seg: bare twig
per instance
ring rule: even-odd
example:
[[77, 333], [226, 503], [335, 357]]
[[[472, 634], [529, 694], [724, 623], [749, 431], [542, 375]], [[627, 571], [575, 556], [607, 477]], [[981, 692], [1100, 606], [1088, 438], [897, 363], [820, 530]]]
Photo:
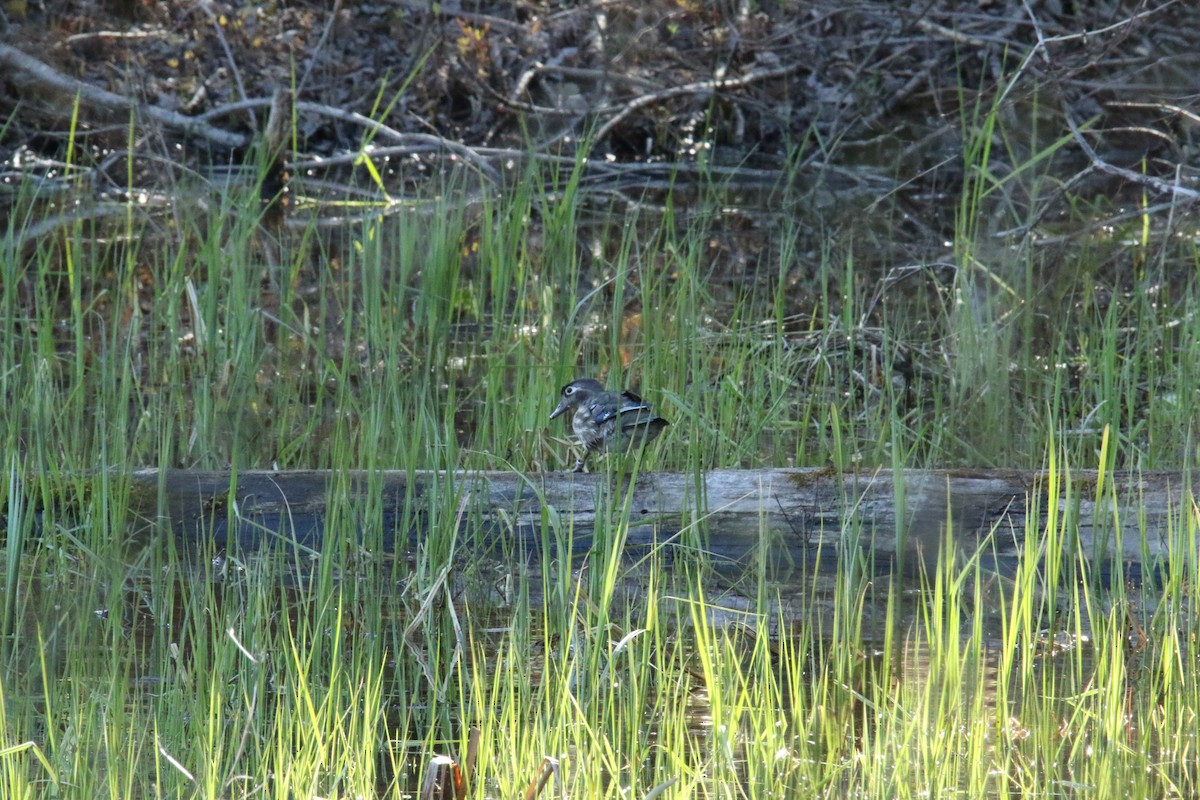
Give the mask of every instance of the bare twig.
[[317, 62], [320, 54], [338, 17], [342, 10], [342, 0], [336, 0], [328, 14], [326, 23], [318, 42], [310, 53], [305, 71], [303, 75], [296, 85], [295, 96], [299, 97], [303, 95], [303, 90]]
[[[196, 5], [200, 7], [206, 15], [225, 54], [228, 65], [238, 90], [239, 95], [244, 99], [248, 99], [248, 94], [235, 58], [224, 34], [223, 28], [212, 9], [210, 0], [197, 0]], [[256, 116], [251, 109], [249, 113], [252, 129], [259, 130]]]
[[770, 69], [756, 70], [737, 78], [726, 78], [705, 80], [668, 88], [660, 91], [640, 96], [626, 103], [621, 111], [601, 125], [592, 138], [593, 145], [602, 140], [619, 124], [634, 112], [646, 106], [652, 105], [674, 97], [689, 95], [712, 93], [720, 90], [742, 88], [758, 82], [786, 76], [804, 69], [804, 63], [793, 63]]
[[244, 147], [248, 142], [247, 136], [208, 125], [202, 118], [190, 117], [153, 105], [141, 104], [120, 95], [98, 88], [61, 74], [46, 64], [9, 45], [0, 43], [0, 64], [5, 64], [27, 75], [40, 84], [78, 98], [84, 103], [112, 110], [121, 111], [136, 109], [158, 123], [230, 148]]
[[[305, 101], [296, 103], [297, 110], [357, 124], [367, 129], [370, 138], [383, 138], [401, 146], [432, 146], [458, 156], [492, 181], [498, 181], [499, 177], [494, 168], [470, 148], [462, 144], [436, 135], [401, 132], [365, 115], [328, 105]], [[206, 120], [227, 115], [248, 107], [269, 107], [273, 101], [269, 98], [255, 98], [225, 105], [212, 109], [196, 119]]]
[[1111, 101], [1105, 104], [1110, 108], [1122, 108], [1127, 109], [1150, 110], [1173, 114], [1183, 118], [1193, 125], [1200, 124], [1200, 114], [1177, 105], [1168, 103], [1158, 102]]
[[1175, 197], [1183, 197], [1192, 200], [1200, 200], [1200, 191], [1182, 187], [1176, 182], [1167, 181], [1112, 164], [1102, 159], [1083, 134], [1076, 122], [1070, 109], [1064, 106], [1063, 111], [1064, 117], [1075, 141], [1096, 169], [1132, 182]]

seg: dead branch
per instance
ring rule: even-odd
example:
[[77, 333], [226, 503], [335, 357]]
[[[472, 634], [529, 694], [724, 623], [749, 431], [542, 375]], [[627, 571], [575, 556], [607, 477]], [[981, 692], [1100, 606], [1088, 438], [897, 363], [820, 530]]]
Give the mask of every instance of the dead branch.
[[800, 63], [793, 63], [773, 68], [756, 70], [736, 78], [719, 78], [695, 82], [669, 88], [635, 98], [624, 105], [618, 113], [606, 121], [595, 133], [592, 139], [593, 145], [602, 140], [618, 125], [637, 110], [679, 96], [706, 94], [728, 89], [742, 88], [758, 82], [787, 76], [799, 71], [807, 65]]
[[212, 126], [197, 117], [190, 117], [156, 106], [137, 103], [130, 99], [63, 75], [48, 65], [9, 45], [0, 43], [0, 62], [29, 76], [36, 82], [77, 98], [84, 103], [115, 111], [137, 110], [158, 123], [230, 148], [245, 147], [248, 143], [248, 136]]
[[1114, 165], [1104, 160], [1091, 145], [1081, 131], [1069, 107], [1063, 105], [1063, 113], [1073, 138], [1095, 169], [1121, 178], [1128, 181], [1174, 197], [1186, 198], [1193, 201], [1200, 200], [1200, 191], [1186, 188], [1179, 183], [1178, 179], [1172, 182]]
[[[388, 140], [401, 147], [441, 150], [461, 158], [492, 181], [499, 181], [499, 175], [492, 166], [473, 149], [460, 143], [433, 134], [407, 133], [395, 129], [377, 120], [359, 113], [323, 104], [306, 101], [302, 101], [295, 104], [297, 111], [310, 113], [355, 124], [364, 128], [369, 139], [380, 138]], [[248, 108], [259, 107], [269, 107], [272, 103], [272, 98], [255, 98], [219, 106], [199, 115], [196, 119], [207, 120], [228, 115]], [[358, 158], [363, 153], [356, 153], [353, 157]]]

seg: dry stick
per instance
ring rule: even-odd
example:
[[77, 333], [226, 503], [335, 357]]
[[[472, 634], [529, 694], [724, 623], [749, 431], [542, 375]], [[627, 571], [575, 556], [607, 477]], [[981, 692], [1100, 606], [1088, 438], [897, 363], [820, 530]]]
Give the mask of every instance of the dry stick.
[[545, 756], [543, 762], [541, 771], [535, 780], [528, 786], [524, 795], [524, 800], [536, 800], [548, 783], [551, 778], [558, 772], [560, 764], [559, 760], [550, 756]]
[[108, 203], [90, 206], [86, 208], [77, 208], [69, 212], [48, 217], [19, 231], [16, 239], [20, 243], [34, 241], [61, 227], [85, 221], [89, 222], [101, 219], [127, 215], [131, 209], [128, 203]]
[[121, 111], [133, 109], [143, 112], [151, 119], [161, 124], [230, 148], [245, 147], [249, 139], [244, 135], [211, 126], [200, 118], [186, 116], [154, 105], [140, 104], [120, 95], [98, 88], [61, 74], [46, 64], [6, 44], [0, 43], [0, 62], [28, 75], [36, 82], [73, 96], [86, 103], [108, 109]]
[[1185, 188], [1175, 183], [1114, 165], [1102, 159], [1081, 132], [1070, 110], [1064, 103], [1063, 113], [1073, 138], [1096, 169], [1125, 179], [1129, 181], [1175, 197], [1185, 197], [1192, 200], [1200, 200], [1200, 191]]
[[[1200, 199], [1200, 192], [1179, 186], [1178, 180], [1170, 182], [1114, 165], [1102, 159], [1083, 135], [1071, 111], [1064, 102], [1062, 106], [1063, 114], [1073, 138], [1089, 160], [1094, 168], [1169, 195], [1175, 198], [1184, 197], [1194, 200]], [[1022, 63], [1022, 69], [1036, 53], [1040, 53], [1045, 62], [1050, 63], [1049, 54], [1046, 47], [1047, 43], [1065, 41], [1089, 34], [1076, 34], [1048, 37], [1044, 35], [1040, 22], [1027, 0], [1021, 0], [1039, 42]], [[1148, 11], [1090, 34], [1108, 32], [1152, 13]], [[1155, 13], [1173, 4], [1173, 0], [1151, 11]], [[1008, 86], [1015, 85], [1015, 79]]]
[[715, 92], [722, 89], [739, 88], [747, 86], [756, 82], [786, 76], [799, 71], [805, 67], [801, 62], [781, 67], [754, 71], [738, 78], [725, 78], [700, 81], [670, 88], [636, 98], [625, 104], [620, 112], [606, 122], [597, 130], [592, 138], [593, 147], [598, 142], [604, 139], [620, 122], [639, 109], [677, 96]]
[[[246, 100], [248, 96], [241, 74], [220, 23], [212, 9], [212, 0], [198, 0], [196, 4], [202, 9], [207, 16], [214, 30], [218, 40], [224, 52], [240, 96]], [[251, 126], [254, 130], [258, 130], [257, 119], [252, 110], [249, 111]]]
[[[1094, 37], [1112, 32], [1160, 13], [1179, 2], [1179, 0], [1168, 0], [1161, 5], [1144, 10], [1104, 27], [1070, 34], [1063, 34], [1043, 38], [1038, 30], [1039, 38], [1039, 46], [1048, 43], [1054, 43]], [[1027, 0], [1023, 0], [1023, 5], [1036, 28], [1039, 24], [1030, 7]]]
[[916, 27], [926, 33], [933, 34], [955, 43], [984, 50], [996, 45], [1007, 45], [1012, 44], [1004, 38], [1002, 32], [998, 34], [990, 34], [986, 37], [974, 35], [950, 28], [927, 19], [920, 19], [915, 22]]
[[302, 96], [304, 88], [317, 62], [319, 56], [336, 20], [342, 9], [342, 0], [335, 0], [334, 4], [327, 16], [327, 22], [315, 47], [310, 54], [304, 74], [296, 85], [295, 94], [296, 98]]
[[1194, 125], [1200, 124], [1200, 114], [1174, 104], [1158, 102], [1110, 101], [1105, 104], [1107, 108], [1115, 108], [1141, 110], [1150, 110], [1160, 112], [1168, 112], [1184, 118], [1189, 124]]
[[[1000, 239], [1016, 236], [1023, 238], [1029, 235], [1051, 211], [1059, 200], [1067, 196], [1072, 189], [1095, 171], [1095, 167], [1090, 165], [1069, 178], [1052, 193], [1035, 212], [1032, 219], [1015, 227], [997, 231], [993, 234], [993, 238]], [[1041, 237], [1038, 241], [1044, 244], [1067, 240], [1067, 236], [1059, 237]], [[1098, 226], [1094, 224], [1088, 227], [1094, 231]], [[1147, 209], [1139, 209], [1138, 214], [1142, 213]]]
[[859, 129], [869, 131], [886, 114], [892, 111], [895, 107], [909, 98], [921, 84], [932, 84], [931, 78], [934, 68], [938, 66], [939, 58], [935, 57], [925, 60], [919, 69], [877, 109], [873, 112], [864, 116], [859, 125]]
[[[1171, 202], [1166, 222], [1164, 234], [1164, 239], [1168, 240], [1172, 237], [1176, 222], [1176, 203]], [[1167, 252], [1167, 247], [1160, 247], [1158, 260], [1159, 268], [1165, 275]], [[1178, 186], [1181, 180], [1183, 165], [1176, 163], [1174, 184]]]
[[405, 144], [433, 144], [461, 157], [493, 181], [499, 182], [499, 176], [493, 167], [467, 146], [432, 134], [406, 133], [398, 131], [376, 120], [359, 113], [307, 101], [296, 103], [297, 110], [321, 114], [345, 121], [355, 122], [369, 129], [373, 136], [382, 134], [398, 143]]
[[463, 767], [463, 773], [466, 784], [468, 788], [474, 783], [474, 770], [477, 758], [481, 736], [481, 730], [477, 727], [471, 727], [469, 735], [466, 754]]
[[[113, 110], [137, 109], [156, 122], [231, 148], [244, 147], [250, 142], [247, 136], [213, 126], [207, 120], [242, 110], [270, 106], [272, 98], [248, 99], [218, 107], [198, 116], [186, 116], [157, 106], [137, 103], [125, 97], [65, 76], [47, 65], [8, 45], [0, 43], [0, 62], [29, 75], [37, 82], [79, 98], [86, 103]], [[461, 157], [494, 182], [500, 178], [494, 168], [467, 146], [435, 135], [401, 132], [359, 113], [311, 102], [300, 102], [295, 105], [299, 111], [314, 113], [362, 125], [375, 134], [406, 145], [435, 145]]]
[[[473, 149], [460, 143], [431, 134], [401, 132], [363, 114], [309, 101], [302, 101], [295, 104], [296, 111], [312, 113], [357, 124], [369, 129], [373, 137], [384, 138], [403, 146], [432, 145], [461, 157], [494, 182], [499, 180], [499, 175], [492, 166]], [[268, 107], [273, 101], [268, 98], [256, 98], [223, 105], [212, 109], [196, 118], [204, 120], [227, 115], [249, 107]]]
[[452, 757], [443, 755], [434, 755], [429, 761], [419, 794], [419, 800], [444, 800], [448, 797], [455, 796], [450, 790], [455, 783], [454, 772], [456, 765]]

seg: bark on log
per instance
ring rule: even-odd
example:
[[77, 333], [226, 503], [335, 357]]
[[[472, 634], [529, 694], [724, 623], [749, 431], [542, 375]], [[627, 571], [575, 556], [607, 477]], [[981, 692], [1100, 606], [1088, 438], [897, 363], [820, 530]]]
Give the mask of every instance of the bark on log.
[[639, 474], [633, 482], [608, 474], [481, 472], [291, 472], [245, 471], [237, 473], [143, 470], [133, 474], [132, 508], [157, 531], [168, 528], [192, 547], [201, 542], [248, 551], [276, 539], [318, 549], [334, 538], [354, 537], [401, 549], [419, 545], [430, 525], [454, 525], [477, 549], [535, 558], [546, 549], [584, 553], [598, 540], [617, 541], [634, 555], [656, 546], [701, 548], [719, 563], [743, 566], [768, 563], [774, 570], [838, 559], [850, 551], [927, 567], [947, 539], [959, 551], [1001, 561], [1020, 555], [1029, 532], [1041, 536], [1049, 524], [1058, 526], [1061, 541], [1087, 559], [1143, 563], [1163, 560], [1195, 538], [1192, 477], [1175, 473], [1105, 473], [1078, 470], [1062, 476], [1050, 504], [1051, 476], [1044, 472], [966, 470], [839, 473], [826, 468]]

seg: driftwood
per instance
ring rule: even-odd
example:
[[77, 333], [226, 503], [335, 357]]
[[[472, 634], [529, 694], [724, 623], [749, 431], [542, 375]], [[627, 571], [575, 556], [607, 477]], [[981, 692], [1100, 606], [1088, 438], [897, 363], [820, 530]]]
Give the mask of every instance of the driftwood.
[[248, 549], [279, 541], [315, 549], [351, 537], [402, 550], [419, 546], [431, 526], [453, 526], [473, 549], [529, 558], [549, 549], [577, 554], [614, 540], [631, 555], [704, 551], [716, 563], [746, 567], [768, 563], [774, 569], [835, 562], [850, 552], [924, 567], [947, 540], [961, 553], [977, 554], [1001, 566], [1020, 555], [1030, 534], [1042, 539], [1050, 523], [1057, 527], [1057, 541], [1089, 561], [1162, 562], [1187, 541], [1194, 489], [1190, 478], [1176, 473], [1107, 473], [1101, 488], [1097, 471], [1071, 472], [1057, 486], [1057, 503], [1049, 503], [1050, 476], [1044, 472], [966, 470], [838, 473], [825, 468], [640, 474], [632, 481], [614, 474], [479, 472], [249, 472], [229, 473], [146, 470], [133, 473], [132, 505], [151, 531], [169, 530], [187, 544]]

